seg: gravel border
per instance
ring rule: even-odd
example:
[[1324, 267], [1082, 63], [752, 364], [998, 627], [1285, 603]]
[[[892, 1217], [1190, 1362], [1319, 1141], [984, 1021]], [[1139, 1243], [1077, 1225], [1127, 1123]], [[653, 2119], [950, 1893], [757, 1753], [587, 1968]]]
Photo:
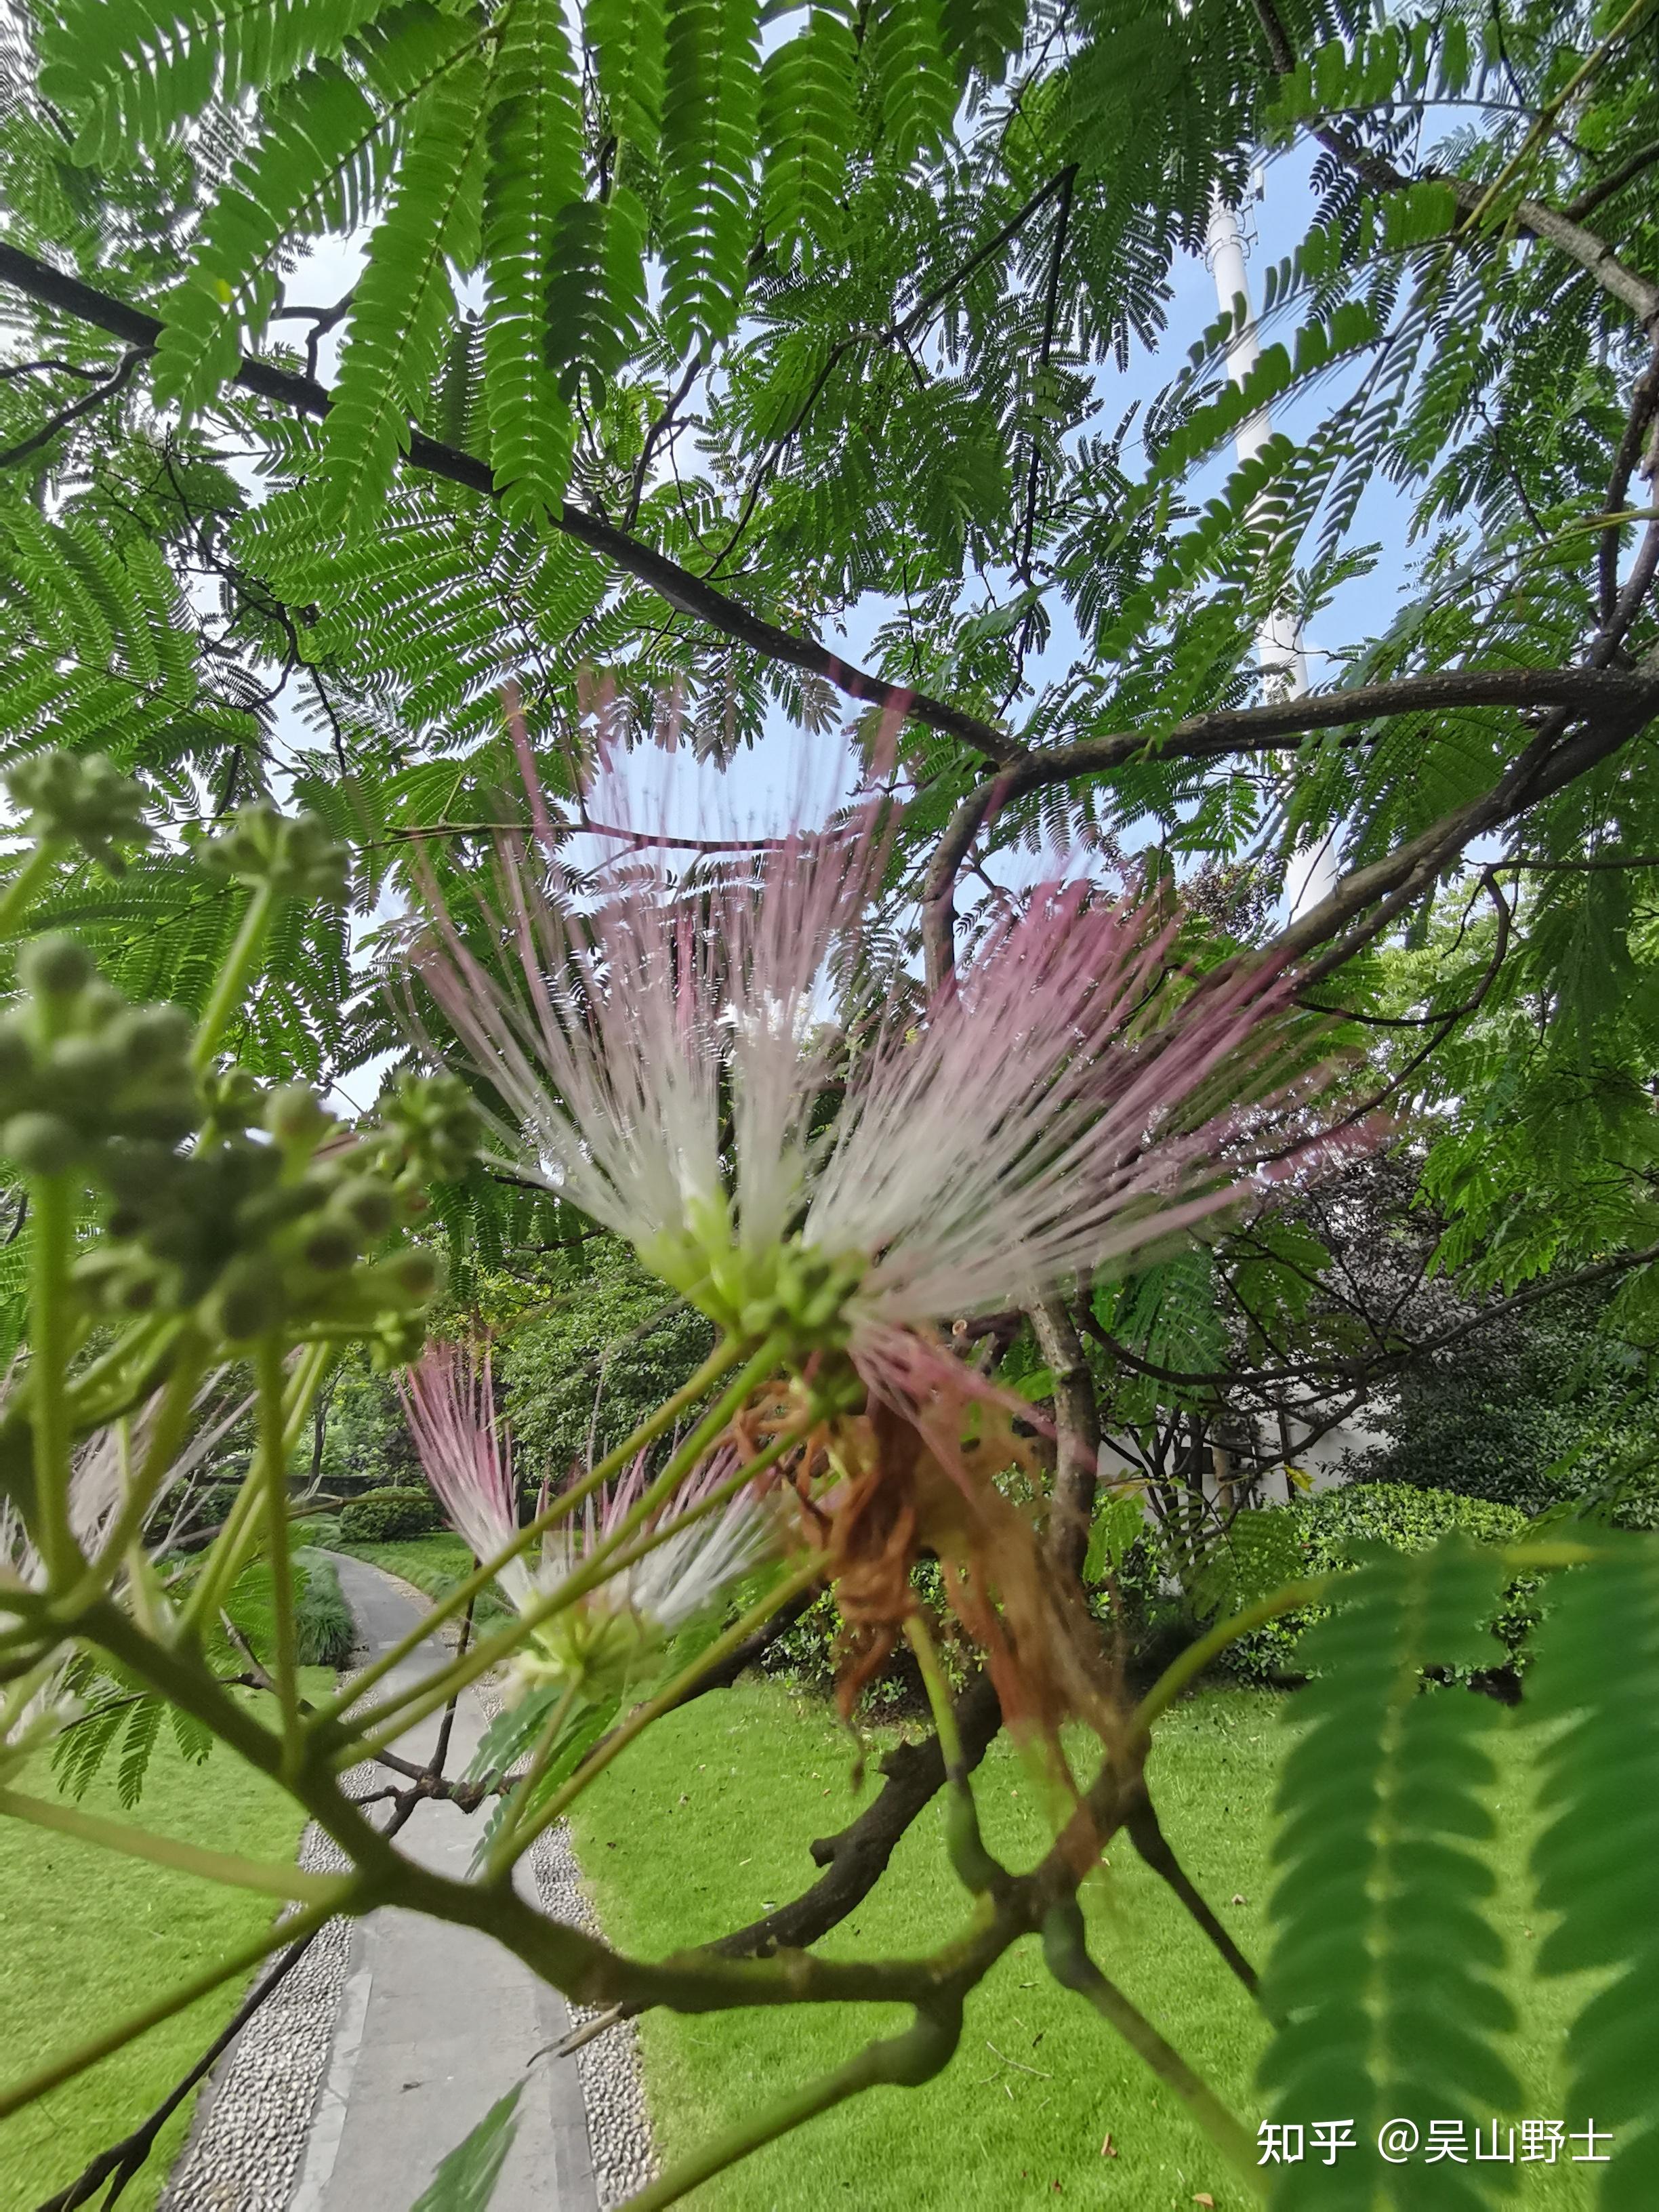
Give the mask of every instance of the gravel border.
[[[159, 2201], [158, 2212], [284, 2212], [305, 2154], [317, 2094], [327, 2069], [340, 1995], [347, 1978], [353, 1933], [350, 1922], [341, 1917], [325, 1923], [295, 1967], [247, 2025], [204, 2086], [186, 2147]], [[297, 1863], [309, 1871], [343, 1872], [349, 1863], [337, 1845], [313, 1824], [303, 1835]], [[348, 1778], [359, 1786], [373, 1770], [364, 1767]]]
[[[661, 2171], [645, 2096], [637, 2022], [623, 2018], [580, 2047], [574, 2057], [587, 2117], [590, 2152], [601, 2212], [611, 2212], [657, 2177]], [[532, 1850], [532, 1862], [539, 1901], [549, 1914], [599, 1937], [601, 1932], [576, 1860], [568, 1823], [561, 1820], [544, 1832]], [[567, 2003], [573, 2031], [600, 2016], [596, 2011]]]

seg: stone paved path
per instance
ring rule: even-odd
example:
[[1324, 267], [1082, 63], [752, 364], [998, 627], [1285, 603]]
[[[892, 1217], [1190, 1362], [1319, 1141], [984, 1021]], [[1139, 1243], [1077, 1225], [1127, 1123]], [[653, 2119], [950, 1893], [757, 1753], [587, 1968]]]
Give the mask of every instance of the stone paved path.
[[[562, 2000], [487, 1937], [388, 1909], [356, 1925], [324, 2082], [289, 2212], [409, 2212], [441, 2159], [519, 2077], [531, 2054], [562, 2037], [568, 2024]], [[593, 2212], [597, 2198], [577, 2064], [544, 2057], [532, 2071], [520, 2108], [518, 2135], [492, 2201], [491, 2212]], [[342, 1556], [337, 1562], [343, 1592], [356, 1618], [367, 1659], [389, 1648], [416, 1618], [413, 1606], [379, 1570]], [[442, 1802], [422, 1804], [400, 1834], [399, 1849], [455, 1876], [465, 1875], [479, 1825]], [[458, 1707], [447, 1771], [463, 1772], [487, 1722], [481, 1702], [468, 1692]], [[412, 1729], [396, 1746], [404, 1757], [422, 1758], [436, 1737], [437, 1717]], [[428, 1642], [389, 1678], [405, 1682], [432, 1666], [437, 1648]], [[529, 1866], [520, 1867], [526, 1895], [532, 1894]]]

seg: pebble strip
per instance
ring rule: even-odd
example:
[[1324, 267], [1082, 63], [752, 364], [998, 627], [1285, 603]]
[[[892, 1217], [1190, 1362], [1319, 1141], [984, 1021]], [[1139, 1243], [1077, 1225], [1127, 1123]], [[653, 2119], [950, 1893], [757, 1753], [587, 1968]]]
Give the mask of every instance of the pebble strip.
[[[283, 2212], [300, 2172], [316, 2096], [329, 2061], [339, 1995], [346, 1979], [351, 1944], [351, 1923], [338, 1917], [325, 1924], [276, 1993], [258, 2009], [206, 2085], [185, 2151], [160, 2202], [157, 2212]], [[313, 1825], [305, 1831], [297, 1862], [304, 1870], [343, 1872], [349, 1863], [333, 1840]], [[352, 1790], [365, 1786], [374, 1770], [365, 1765], [347, 1778]]]
[[[622, 2019], [580, 2047], [574, 2056], [586, 2112], [591, 2155], [601, 2212], [610, 2212], [653, 2180], [660, 2171], [644, 2094], [637, 2023]], [[539, 1899], [546, 1913], [597, 1936], [601, 1931], [581, 1881], [567, 1823], [560, 1820], [538, 1838], [531, 1856]], [[568, 2008], [574, 2031], [599, 2016], [592, 2011], [570, 2003]]]

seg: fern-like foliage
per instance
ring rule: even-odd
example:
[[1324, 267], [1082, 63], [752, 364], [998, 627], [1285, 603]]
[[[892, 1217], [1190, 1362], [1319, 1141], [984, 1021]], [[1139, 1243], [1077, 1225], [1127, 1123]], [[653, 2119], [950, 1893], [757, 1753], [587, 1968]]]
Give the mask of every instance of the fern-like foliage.
[[664, 314], [669, 337], [680, 349], [726, 335], [735, 321], [742, 290], [742, 271], [751, 244], [752, 152], [757, 136], [759, 88], [758, 10], [754, 0], [672, 0], [667, 11], [667, 79], [661, 130], [665, 173], [659, 228], [664, 264]]
[[518, 0], [496, 57], [484, 238], [487, 276], [484, 388], [496, 482], [512, 514], [558, 508], [568, 472], [572, 421], [547, 344], [549, 295], [566, 216], [582, 193], [580, 101], [560, 0]]
[[168, 135], [215, 96], [232, 103], [248, 92], [281, 82], [308, 62], [337, 54], [351, 34], [384, 6], [382, 0], [73, 0], [62, 9], [48, 10], [43, 92], [82, 118], [76, 150], [85, 160], [109, 160], [126, 140], [146, 145]]
[[618, 136], [648, 154], [655, 148], [661, 126], [665, 80], [666, 35], [663, 0], [592, 0], [586, 14], [587, 33], [594, 50], [599, 81]]
[[1570, 2125], [1611, 2130], [1599, 2202], [1609, 2212], [1635, 2212], [1659, 2199], [1659, 1918], [1653, 1909], [1652, 1872], [1659, 1856], [1659, 1544], [1632, 1537], [1605, 1559], [1561, 1577], [1537, 1641], [1537, 1663], [1528, 1688], [1528, 1717], [1549, 1730], [1540, 1755], [1540, 1806], [1547, 1821], [1532, 1856], [1539, 1905], [1555, 1922], [1540, 1948], [1535, 1966], [1545, 1976], [1599, 1969], [1603, 1983], [1577, 2017], [1568, 2038]]
[[948, 132], [957, 98], [954, 74], [945, 58], [944, 26], [933, 0], [875, 0], [869, 20], [866, 48], [884, 128], [896, 158], [903, 165], [940, 146]]
[[437, 369], [453, 301], [447, 258], [476, 233], [488, 114], [489, 71], [481, 60], [459, 66], [425, 95], [389, 209], [373, 235], [355, 300], [334, 404], [325, 426], [324, 459], [331, 518], [356, 527], [366, 526], [390, 488], [398, 454], [407, 448], [411, 415], [425, 396]]
[[760, 204], [761, 225], [768, 239], [787, 252], [829, 243], [840, 231], [847, 160], [856, 137], [857, 50], [850, 25], [833, 5], [812, 8], [806, 26], [769, 55], [761, 74], [760, 135], [766, 153]]
[[1276, 1808], [1274, 1943], [1261, 1994], [1277, 2029], [1261, 2069], [1278, 2124], [1337, 2117], [1352, 2122], [1358, 2148], [1338, 2160], [1273, 2166], [1276, 2206], [1364, 2209], [1480, 2206], [1506, 2168], [1420, 2160], [1389, 2167], [1373, 2151], [1380, 2127], [1395, 2117], [1415, 2121], [1426, 2140], [1430, 2118], [1486, 2124], [1516, 2105], [1520, 2091], [1498, 2044], [1515, 2021], [1498, 1981], [1504, 1947], [1485, 1908], [1496, 1883], [1475, 1846], [1494, 1832], [1483, 1792], [1496, 1773], [1486, 1744], [1501, 1713], [1493, 1702], [1456, 1687], [1425, 1686], [1423, 1671], [1478, 1665], [1496, 1649], [1480, 1626], [1498, 1609], [1498, 1562], [1458, 1541], [1427, 1552], [1377, 1559], [1357, 1571], [1328, 1617], [1304, 1637], [1298, 1655], [1315, 1678], [1297, 1700], [1297, 1739], [1284, 1764]]

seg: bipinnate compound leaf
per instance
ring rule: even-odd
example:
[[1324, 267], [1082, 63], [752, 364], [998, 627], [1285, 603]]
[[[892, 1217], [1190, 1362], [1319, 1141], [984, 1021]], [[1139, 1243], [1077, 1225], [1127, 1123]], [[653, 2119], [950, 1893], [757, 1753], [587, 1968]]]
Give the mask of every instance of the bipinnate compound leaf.
[[1291, 1709], [1297, 1737], [1284, 1764], [1276, 1807], [1274, 1937], [1261, 1995], [1276, 2029], [1261, 2069], [1273, 2124], [1304, 2127], [1329, 2118], [1352, 2122], [1356, 2145], [1331, 2165], [1318, 2158], [1272, 2166], [1273, 2205], [1328, 2212], [1442, 2212], [1483, 2206], [1513, 2185], [1509, 2165], [1416, 2158], [1393, 2166], [1376, 2153], [1378, 2130], [1393, 2118], [1413, 2122], [1426, 2142], [1431, 2121], [1473, 2129], [1513, 2112], [1521, 2094], [1500, 2046], [1515, 2018], [1499, 1983], [1505, 1950], [1489, 1912], [1495, 1881], [1478, 1848], [1494, 1833], [1484, 1793], [1495, 1776], [1489, 1746], [1503, 1709], [1455, 1681], [1427, 1680], [1425, 1673], [1489, 1664], [1498, 1648], [1478, 1624], [1493, 1614], [1502, 1570], [1498, 1557], [1454, 1539], [1414, 1556], [1379, 1555], [1344, 1585], [1329, 1615], [1305, 1637], [1298, 1656], [1313, 1677]]

